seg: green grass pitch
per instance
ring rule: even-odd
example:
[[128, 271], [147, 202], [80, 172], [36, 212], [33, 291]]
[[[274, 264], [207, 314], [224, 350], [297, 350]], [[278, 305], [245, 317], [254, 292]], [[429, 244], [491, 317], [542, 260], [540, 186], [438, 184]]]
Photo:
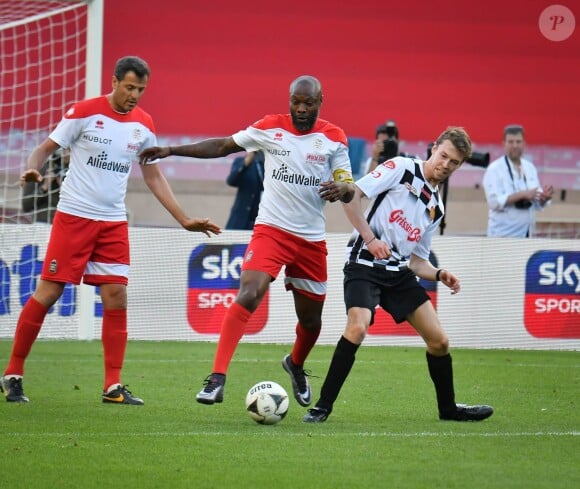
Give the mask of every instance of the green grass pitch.
[[[292, 397], [287, 417], [275, 426], [258, 425], [245, 413], [244, 398], [249, 387], [261, 380], [275, 380], [291, 392], [290, 380], [279, 364], [289, 345], [240, 344], [231, 365], [223, 404], [207, 406], [196, 403], [194, 399], [211, 367], [215, 344], [178, 342], [129, 342], [123, 380], [136, 395], [146, 400], [143, 407], [101, 404], [102, 372], [101, 342], [59, 341], [37, 341], [26, 364], [25, 391], [31, 402], [25, 405], [2, 402], [0, 409], [0, 448], [4, 458], [0, 487], [49, 488], [131, 487], [136, 488], [334, 488], [486, 488], [519, 489], [580, 487], [580, 353], [564, 352], [454, 349], [453, 353], [457, 402], [489, 403], [497, 410], [492, 418], [479, 423], [440, 422], [437, 417], [434, 390], [427, 372], [423, 348], [362, 347], [357, 354], [357, 361], [328, 421], [317, 426], [301, 422], [305, 411]], [[311, 381], [316, 399], [334, 347], [316, 346], [306, 366], [315, 376]], [[12, 343], [0, 340], [0, 360], [4, 369]]]

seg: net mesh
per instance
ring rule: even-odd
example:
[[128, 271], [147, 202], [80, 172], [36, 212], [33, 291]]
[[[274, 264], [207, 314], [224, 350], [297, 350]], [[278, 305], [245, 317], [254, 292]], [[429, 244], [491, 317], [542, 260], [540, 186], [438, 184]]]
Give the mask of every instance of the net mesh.
[[[42, 141], [57, 124], [68, 106], [84, 97], [85, 86], [88, 5], [83, 1], [38, 1], [0, 0], [0, 317], [8, 317], [22, 307], [35, 288], [50, 226], [29, 223], [50, 221], [57, 200], [51, 192], [51, 185], [45, 190], [42, 185], [26, 184], [24, 189], [19, 186], [19, 177], [25, 169], [30, 151]], [[47, 328], [58, 327], [60, 332], [79, 327], [72, 321], [75, 288], [67, 285], [66, 292], [51, 312], [50, 317], [58, 317], [59, 321], [47, 320]], [[50, 161], [51, 170], [56, 171], [55, 156]], [[10, 321], [10, 329], [14, 328], [14, 321]]]
[[552, 220], [544, 220], [537, 222], [536, 231], [536, 237], [559, 239], [580, 239], [580, 218], [562, 218], [560, 219], [556, 218]]
[[[36, 221], [36, 212], [41, 204], [33, 205], [31, 210], [23, 211], [21, 190], [18, 179], [26, 166], [27, 158], [33, 148], [43, 140], [59, 121], [67, 106], [84, 97], [86, 61], [87, 5], [83, 2], [59, 2], [0, 0], [0, 124], [0, 221], [4, 223]], [[49, 205], [55, 206], [54, 199], [49, 199]], [[42, 197], [42, 189], [38, 189], [38, 198]]]

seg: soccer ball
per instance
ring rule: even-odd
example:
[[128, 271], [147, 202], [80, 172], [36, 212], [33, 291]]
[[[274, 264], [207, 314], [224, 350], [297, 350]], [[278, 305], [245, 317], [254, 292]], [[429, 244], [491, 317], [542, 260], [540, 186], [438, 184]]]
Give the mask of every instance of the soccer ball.
[[284, 388], [275, 382], [271, 381], [262, 381], [251, 387], [246, 396], [245, 402], [247, 411], [250, 417], [259, 424], [273, 425], [280, 421], [286, 416], [289, 406], [289, 400], [288, 395]]

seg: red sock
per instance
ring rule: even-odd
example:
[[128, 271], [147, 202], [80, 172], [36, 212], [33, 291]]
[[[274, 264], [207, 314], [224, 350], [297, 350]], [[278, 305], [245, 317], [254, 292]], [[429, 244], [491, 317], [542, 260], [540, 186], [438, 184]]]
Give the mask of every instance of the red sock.
[[319, 329], [314, 331], [306, 329], [299, 323], [296, 324], [296, 338], [291, 355], [291, 359], [294, 364], [301, 367], [304, 365], [305, 361], [316, 342], [319, 336], [321, 330]]
[[104, 310], [101, 339], [103, 346], [105, 375], [103, 391], [113, 384], [121, 384], [121, 375], [127, 342], [127, 313], [126, 309], [110, 310]]
[[247, 324], [251, 316], [250, 312], [242, 306], [234, 302], [228, 309], [224, 317], [214, 360], [213, 371], [215, 373], [226, 374], [231, 360], [235, 352], [237, 346], [242, 337]]
[[26, 303], [21, 312], [17, 323], [12, 351], [9, 363], [5, 371], [5, 375], [13, 374], [22, 376], [24, 372], [24, 363], [39, 332], [48, 310], [39, 302], [35, 298], [31, 296]]

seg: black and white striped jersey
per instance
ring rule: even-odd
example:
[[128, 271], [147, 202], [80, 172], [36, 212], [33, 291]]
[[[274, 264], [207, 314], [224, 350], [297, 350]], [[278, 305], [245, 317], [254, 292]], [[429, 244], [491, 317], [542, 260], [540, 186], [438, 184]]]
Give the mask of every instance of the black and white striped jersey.
[[376, 237], [389, 245], [393, 254], [388, 260], [376, 260], [368, 250], [359, 234], [355, 229], [347, 246], [346, 255], [347, 262], [357, 263], [393, 271], [397, 271], [404, 267], [408, 266], [410, 255], [414, 254], [428, 260], [433, 236], [444, 214], [444, 206], [437, 188], [432, 187], [424, 176], [423, 169], [424, 162], [418, 159], [403, 157], [396, 157], [378, 166], [375, 170], [359, 179], [356, 184], [371, 201], [365, 212], [367, 220]]

